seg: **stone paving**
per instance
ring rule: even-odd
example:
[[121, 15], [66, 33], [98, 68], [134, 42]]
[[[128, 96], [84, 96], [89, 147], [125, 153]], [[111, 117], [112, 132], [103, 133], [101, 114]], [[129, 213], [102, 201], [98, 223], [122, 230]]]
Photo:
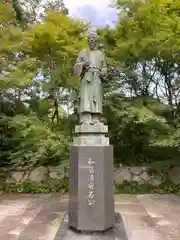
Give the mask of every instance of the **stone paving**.
[[[61, 196], [58, 194], [32, 194], [25, 194], [21, 195], [14, 194], [10, 195], [4, 195], [0, 196], [0, 240], [54, 240], [64, 215], [67, 211], [68, 201], [68, 196]], [[128, 240], [180, 240], [180, 197], [173, 195], [116, 195], [115, 198], [116, 212], [119, 212], [122, 218], [126, 234]]]

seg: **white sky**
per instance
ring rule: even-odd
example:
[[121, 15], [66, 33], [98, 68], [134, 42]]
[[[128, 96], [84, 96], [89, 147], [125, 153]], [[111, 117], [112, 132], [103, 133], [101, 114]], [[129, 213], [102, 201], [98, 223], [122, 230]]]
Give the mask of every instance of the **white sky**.
[[87, 21], [92, 21], [92, 23], [96, 25], [96, 24], [105, 25], [111, 22], [111, 20], [113, 21], [116, 15], [114, 12], [112, 14], [112, 8], [108, 7], [115, 1], [113, 0], [64, 0], [65, 5], [69, 10], [70, 15], [74, 17], [78, 17], [83, 19]]
[[109, 0], [64, 0], [65, 5], [68, 7], [71, 13], [76, 13], [76, 12], [78, 8], [83, 6], [87, 4], [92, 6], [97, 9], [101, 12], [103, 12], [103, 10], [107, 9], [109, 4], [113, 1]]

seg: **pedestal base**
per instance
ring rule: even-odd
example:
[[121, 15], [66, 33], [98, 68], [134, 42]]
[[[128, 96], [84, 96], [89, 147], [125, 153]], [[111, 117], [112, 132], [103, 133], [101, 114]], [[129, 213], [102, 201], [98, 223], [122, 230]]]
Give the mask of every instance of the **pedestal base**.
[[86, 231], [104, 231], [114, 226], [115, 224], [114, 194], [113, 189], [113, 146], [105, 146], [101, 145], [97, 146], [82, 146], [71, 146], [70, 157], [69, 190], [69, 226], [70, 226], [77, 230]]
[[106, 231], [101, 233], [97, 232], [88, 232], [90, 233], [80, 231], [76, 231], [68, 226], [68, 213], [67, 215], [65, 214], [64, 218], [56, 235], [54, 240], [116, 240], [127, 240], [127, 236], [125, 231], [123, 222], [120, 215], [117, 212], [115, 219], [115, 226], [112, 228]]

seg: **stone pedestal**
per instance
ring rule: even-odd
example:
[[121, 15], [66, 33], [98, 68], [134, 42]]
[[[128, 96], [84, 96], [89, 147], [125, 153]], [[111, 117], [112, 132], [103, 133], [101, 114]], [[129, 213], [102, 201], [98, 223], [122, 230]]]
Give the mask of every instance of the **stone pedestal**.
[[101, 125], [82, 125], [80, 126], [76, 126], [77, 137], [74, 138], [73, 146], [71, 146], [70, 155], [69, 190], [69, 225], [77, 230], [86, 231], [104, 231], [114, 226], [115, 222], [114, 202], [113, 175], [113, 147], [109, 143], [109, 138], [105, 136], [108, 130], [107, 126]]

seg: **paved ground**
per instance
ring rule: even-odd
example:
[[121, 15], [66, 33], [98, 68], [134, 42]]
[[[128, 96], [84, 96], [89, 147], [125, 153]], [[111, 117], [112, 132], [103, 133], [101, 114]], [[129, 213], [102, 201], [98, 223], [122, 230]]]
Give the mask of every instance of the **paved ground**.
[[[13, 194], [15, 195], [6, 195], [0, 196], [0, 240], [53, 240], [60, 225], [64, 214], [67, 210], [68, 199], [67, 196], [62, 197], [58, 194], [38, 195], [31, 195], [27, 194], [21, 195]], [[180, 197], [169, 195], [160, 196], [160, 195], [118, 195], [115, 197], [116, 211], [121, 214], [127, 234], [128, 240], [180, 240]]]

